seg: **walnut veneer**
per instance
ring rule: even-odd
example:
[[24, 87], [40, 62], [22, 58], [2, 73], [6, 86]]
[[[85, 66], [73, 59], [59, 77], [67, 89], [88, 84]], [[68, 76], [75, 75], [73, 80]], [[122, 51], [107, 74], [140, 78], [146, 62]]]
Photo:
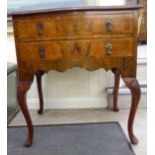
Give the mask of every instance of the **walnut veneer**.
[[131, 90], [132, 96], [132, 101], [128, 124], [129, 137], [133, 144], [137, 144], [138, 141], [133, 132], [133, 123], [140, 96], [140, 90], [138, 82], [136, 78], [137, 42], [137, 38], [140, 26], [142, 11], [142, 6], [134, 5], [128, 5], [130, 6], [89, 7], [67, 8], [36, 11], [17, 12], [11, 14], [13, 18], [13, 23], [16, 46], [18, 65], [19, 82], [18, 87], [18, 96], [19, 104], [24, 115], [28, 126], [28, 136], [24, 146], [31, 146], [33, 138], [33, 128], [31, 119], [27, 107], [25, 97], [32, 83], [34, 75], [37, 76], [40, 104], [39, 114], [43, 112], [43, 97], [41, 89], [41, 76], [50, 70], [54, 70], [62, 72], [75, 66], [81, 67], [91, 71], [100, 68], [108, 69], [112, 70], [115, 75], [114, 104], [114, 110], [118, 112], [117, 99], [120, 75], [121, 75], [128, 88]]

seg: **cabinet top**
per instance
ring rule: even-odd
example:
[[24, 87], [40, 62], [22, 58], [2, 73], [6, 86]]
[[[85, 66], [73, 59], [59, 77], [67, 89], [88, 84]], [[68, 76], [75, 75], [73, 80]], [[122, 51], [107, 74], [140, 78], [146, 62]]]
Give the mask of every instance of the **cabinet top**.
[[37, 0], [33, 2], [32, 0], [8, 0], [8, 16], [21, 15], [28, 15], [44, 13], [57, 12], [76, 11], [104, 11], [123, 10], [132, 10], [142, 8], [142, 5], [137, 5], [137, 0], [58, 0], [60, 1], [56, 0]]

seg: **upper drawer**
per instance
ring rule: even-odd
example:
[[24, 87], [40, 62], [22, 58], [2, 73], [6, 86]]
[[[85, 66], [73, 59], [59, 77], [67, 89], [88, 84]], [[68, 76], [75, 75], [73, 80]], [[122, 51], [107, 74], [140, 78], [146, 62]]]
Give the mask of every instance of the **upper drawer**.
[[42, 40], [61, 39], [59, 38], [66, 39], [71, 39], [75, 37], [86, 37], [101, 36], [107, 34], [132, 34], [134, 29], [133, 26], [134, 25], [133, 14], [125, 13], [127, 14], [108, 14], [98, 13], [94, 14], [84, 13], [75, 14], [71, 13], [65, 13], [67, 14], [48, 15], [44, 15], [28, 16], [15, 19], [16, 35], [20, 40]]

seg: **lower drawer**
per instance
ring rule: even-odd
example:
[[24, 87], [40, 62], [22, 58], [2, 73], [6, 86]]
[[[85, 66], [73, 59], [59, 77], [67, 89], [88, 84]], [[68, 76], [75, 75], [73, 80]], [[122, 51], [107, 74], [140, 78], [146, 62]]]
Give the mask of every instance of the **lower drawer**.
[[102, 58], [109, 57], [120, 57], [133, 56], [133, 42], [132, 38], [122, 38], [118, 39], [97, 39], [77, 40], [57, 41], [37, 42], [23, 42], [19, 44], [20, 50], [17, 52], [21, 52], [18, 55], [20, 56], [20, 60], [23, 61], [32, 61], [45, 60], [49, 60], [54, 61], [60, 59], [68, 59], [68, 61], [76, 61], [82, 59], [86, 57]]

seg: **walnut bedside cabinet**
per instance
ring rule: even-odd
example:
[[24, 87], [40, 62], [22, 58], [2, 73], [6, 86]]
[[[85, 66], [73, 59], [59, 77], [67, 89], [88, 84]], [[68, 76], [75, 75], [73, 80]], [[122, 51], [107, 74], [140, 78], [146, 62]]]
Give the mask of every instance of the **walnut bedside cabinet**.
[[84, 0], [82, 4], [75, 5], [76, 3], [72, 6], [69, 2], [68, 6], [62, 2], [59, 6], [51, 5], [51, 8], [35, 9], [28, 8], [9, 13], [13, 20], [13, 25], [15, 40], [18, 65], [18, 72], [19, 78], [17, 94], [20, 107], [26, 121], [28, 129], [28, 134], [25, 142], [25, 146], [31, 146], [33, 139], [33, 127], [27, 106], [26, 99], [26, 93], [30, 88], [33, 81], [33, 77], [36, 75], [37, 79], [40, 104], [39, 114], [43, 113], [43, 97], [41, 87], [41, 76], [45, 73], [51, 70], [55, 70], [61, 72], [73, 67], [76, 66], [92, 71], [102, 68], [112, 71], [115, 75], [114, 100], [114, 111], [118, 111], [117, 99], [120, 75], [121, 76], [126, 85], [131, 90], [132, 100], [128, 123], [128, 133], [132, 144], [137, 144], [138, 142], [133, 130], [133, 125], [136, 112], [140, 98], [140, 88], [136, 78], [137, 58], [137, 37], [139, 32], [143, 10], [143, 7], [134, 1], [124, 0], [124, 3], [116, 6], [105, 6], [98, 0], [93, 6], [89, 6], [89, 1]]

